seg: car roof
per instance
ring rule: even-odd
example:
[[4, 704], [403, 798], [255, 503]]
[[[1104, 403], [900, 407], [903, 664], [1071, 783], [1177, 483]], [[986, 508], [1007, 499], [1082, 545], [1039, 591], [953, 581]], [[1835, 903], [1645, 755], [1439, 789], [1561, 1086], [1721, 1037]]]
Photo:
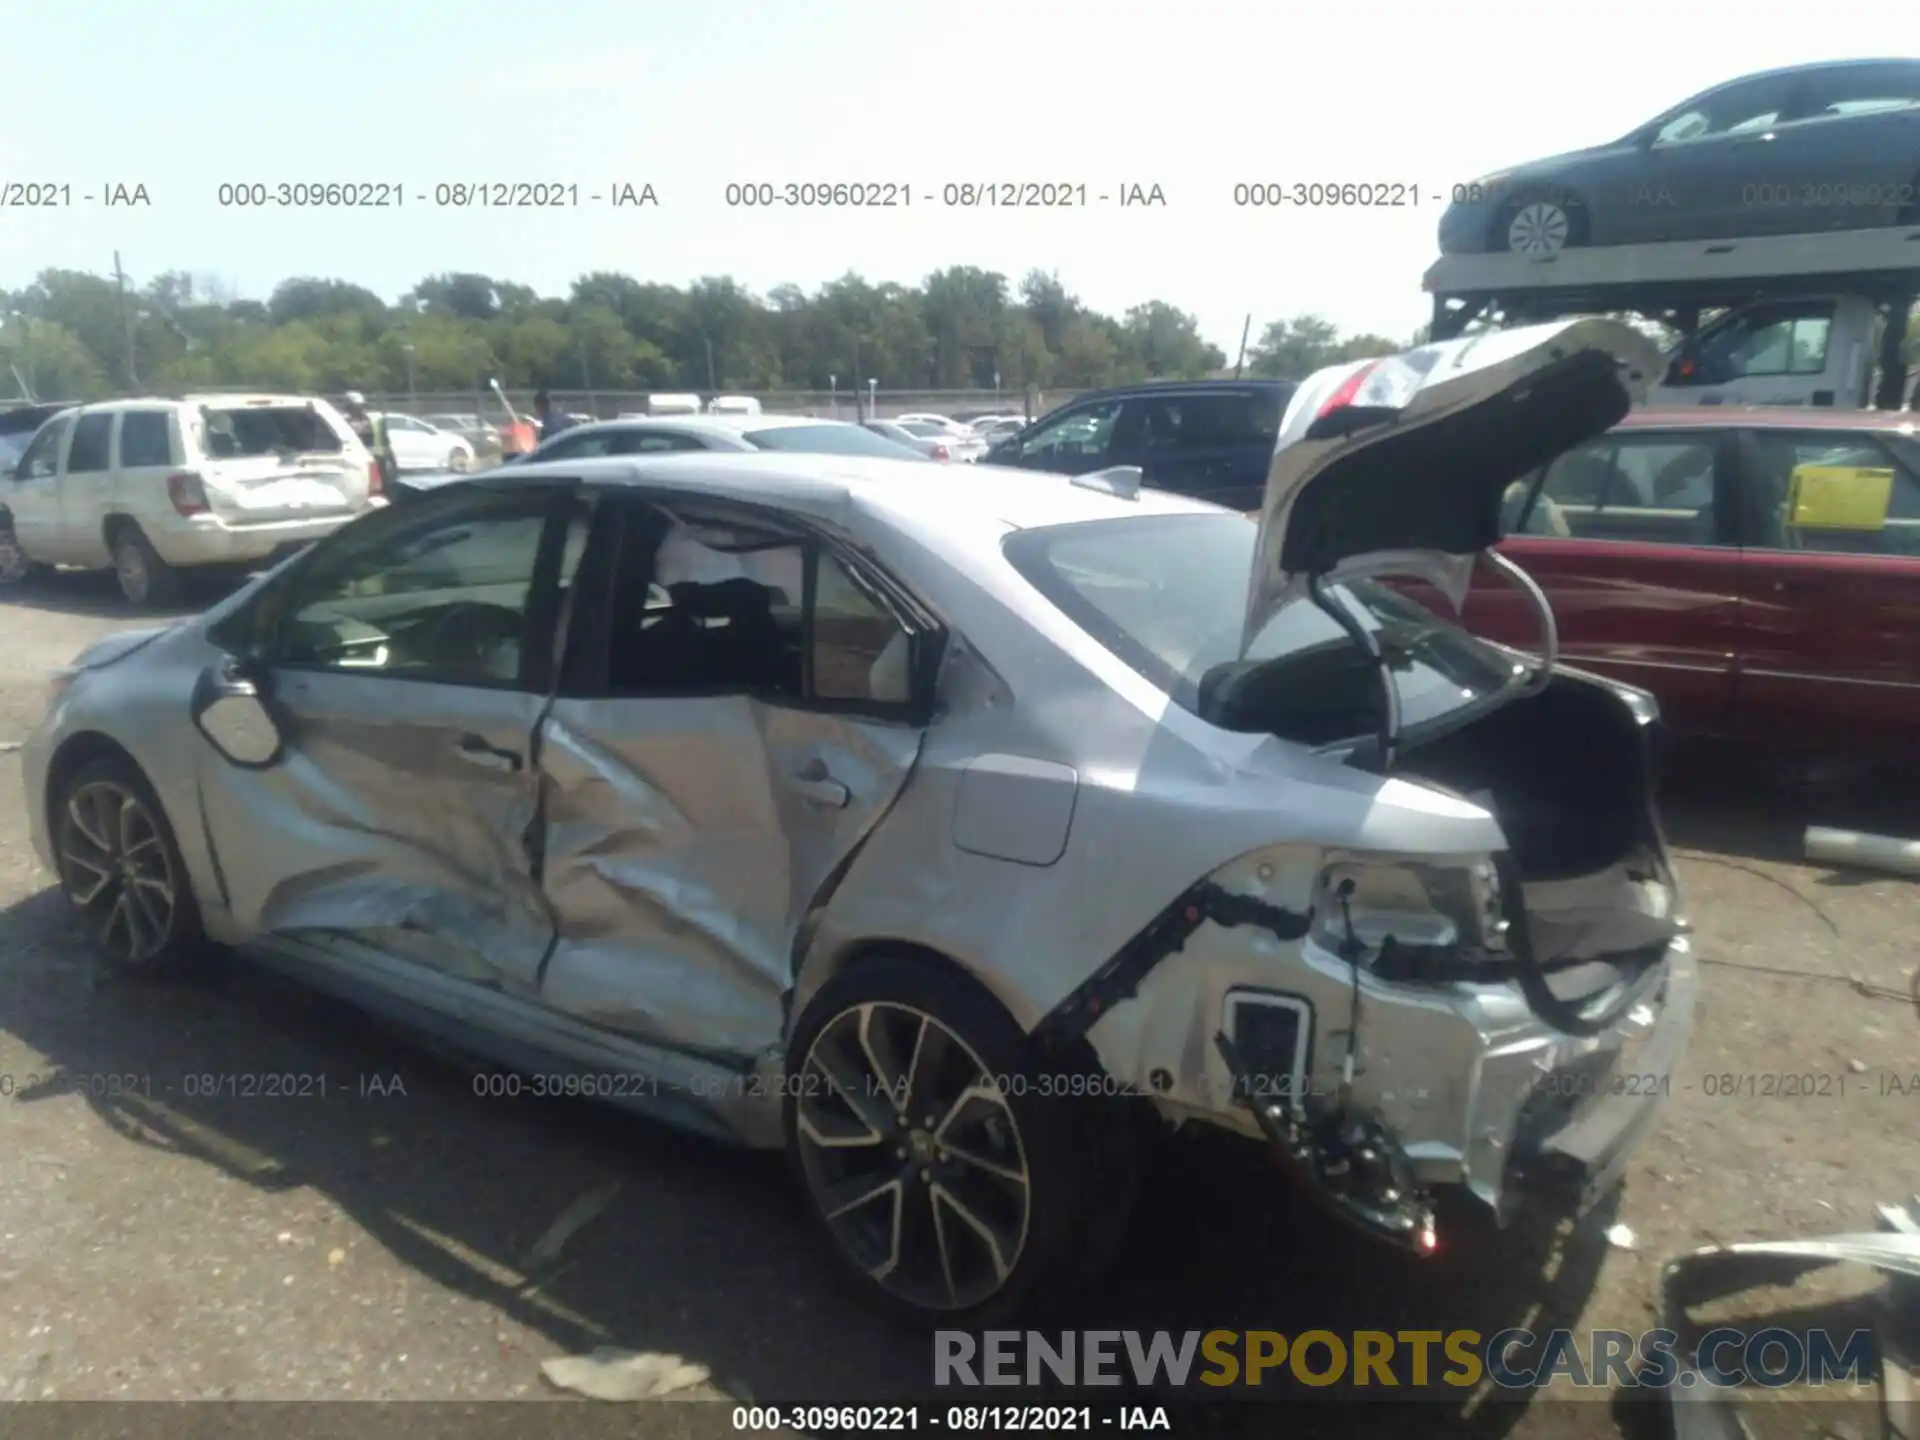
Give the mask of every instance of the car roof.
[[943, 550], [966, 550], [965, 535], [999, 537], [1011, 529], [1161, 514], [1232, 514], [1217, 505], [1168, 492], [1143, 490], [1131, 500], [1078, 484], [1065, 475], [986, 465], [930, 466], [920, 460], [785, 452], [708, 452], [523, 463], [470, 482], [488, 486], [554, 480], [582, 480], [602, 486], [643, 486], [744, 503], [771, 503], [777, 508], [828, 519], [852, 509], [881, 514]]
[[1858, 57], [1853, 58], [1808, 62], [1749, 73], [1698, 93], [1706, 94], [1752, 81], [1884, 67], [1907, 67], [1920, 68], [1920, 60], [1913, 57]]
[[1918, 417], [1911, 411], [1847, 410], [1821, 407], [1747, 406], [1650, 407], [1630, 412], [1618, 429], [1716, 429], [1759, 428], [1819, 431], [1834, 430], [1873, 431], [1883, 433], [1914, 433]]
[[1250, 391], [1266, 390], [1289, 392], [1297, 387], [1298, 382], [1260, 377], [1245, 377], [1213, 380], [1153, 380], [1085, 392], [1062, 404], [1076, 404], [1089, 400], [1145, 395], [1191, 392]]
[[572, 427], [565, 433], [571, 434], [583, 429], [647, 429], [661, 427], [702, 429], [733, 434], [754, 430], [807, 426], [852, 424], [825, 417], [811, 417], [774, 414], [720, 413], [714, 414], [661, 415], [598, 421]]

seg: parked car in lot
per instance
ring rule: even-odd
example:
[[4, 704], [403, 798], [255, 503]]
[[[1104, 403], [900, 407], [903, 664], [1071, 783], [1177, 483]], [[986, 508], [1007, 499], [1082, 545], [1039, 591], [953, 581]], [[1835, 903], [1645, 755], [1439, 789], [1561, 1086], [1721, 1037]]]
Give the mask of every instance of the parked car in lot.
[[584, 1090], [705, 1132], [787, 1150], [827, 1243], [868, 1295], [917, 1323], [974, 1326], [1008, 1317], [1116, 1244], [1152, 1122], [1204, 1125], [1267, 1148], [1286, 1182], [1371, 1236], [1430, 1253], [1442, 1191], [1498, 1208], [1599, 1196], [1614, 1183], [1686, 1040], [1696, 979], [1651, 798], [1647, 696], [1480, 641], [1375, 583], [1379, 574], [1453, 575], [1494, 542], [1504, 487], [1618, 421], [1660, 358], [1630, 327], [1592, 320], [1432, 347], [1413, 358], [1315, 376], [1290, 407], [1259, 520], [1105, 474], [1078, 478], [795, 451], [552, 460], [504, 468], [354, 523], [195, 620], [98, 642], [65, 671], [23, 754], [30, 831], [74, 910], [116, 965], [151, 972], [183, 964], [210, 938], [507, 1063], [600, 1078]]
[[497, 456], [502, 448], [501, 431], [478, 414], [456, 412], [431, 414], [421, 417], [430, 425], [459, 436], [472, 446], [477, 457], [490, 458]]
[[755, 414], [675, 416], [599, 422], [569, 428], [516, 463], [613, 455], [638, 455], [700, 450], [746, 452], [775, 451], [897, 458], [927, 458], [851, 423], [810, 417]]
[[1143, 467], [1148, 485], [1243, 510], [1259, 506], [1281, 416], [1295, 388], [1291, 381], [1249, 381], [1157, 382], [1085, 394], [987, 450], [981, 463], [1080, 474], [1128, 464]]
[[898, 429], [917, 439], [938, 442], [946, 451], [944, 458], [964, 462], [976, 461], [986, 453], [988, 446], [971, 431], [961, 427], [950, 428], [923, 421], [904, 421], [892, 422]]
[[426, 420], [402, 414], [389, 412], [383, 416], [398, 470], [442, 470], [461, 474], [473, 468], [476, 453], [473, 443], [461, 435], [441, 428]]
[[[206, 395], [112, 401], [66, 409], [40, 427], [0, 493], [5, 529], [26, 561], [43, 565], [113, 568], [125, 598], [135, 605], [170, 603], [178, 594], [182, 570], [251, 565], [324, 536], [377, 503], [381, 487], [377, 464], [337, 410], [321, 398], [268, 395]], [[16, 566], [14, 578], [24, 578], [29, 566]]]
[[[1553, 602], [1562, 653], [1571, 661], [1652, 691], [1674, 732], [1746, 739], [1784, 750], [1870, 753], [1910, 760], [1920, 757], [1920, 449], [1911, 414], [1753, 407], [1636, 411], [1614, 430], [1557, 458], [1507, 502], [1503, 551], [1532, 575]], [[1462, 616], [1474, 632], [1523, 647], [1540, 643], [1526, 604], [1490, 577], [1471, 591]]]
[[954, 458], [951, 450], [943, 439], [924, 436], [891, 421], [868, 420], [860, 422], [861, 427], [893, 443], [915, 451], [929, 459], [947, 461]]
[[1594, 147], [1523, 164], [1457, 187], [1439, 225], [1442, 253], [1511, 252], [1546, 256], [1570, 246], [1714, 239], [1909, 224], [1920, 217], [1920, 59], [1870, 59], [1814, 63], [1755, 74], [1703, 91], [1619, 138]]

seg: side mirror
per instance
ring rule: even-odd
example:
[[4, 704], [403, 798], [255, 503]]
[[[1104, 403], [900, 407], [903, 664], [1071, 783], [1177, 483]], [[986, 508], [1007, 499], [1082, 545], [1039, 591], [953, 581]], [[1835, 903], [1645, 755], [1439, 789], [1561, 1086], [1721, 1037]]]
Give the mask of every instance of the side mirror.
[[193, 722], [202, 735], [229, 762], [244, 769], [268, 769], [279, 759], [284, 747], [283, 737], [246, 662], [235, 661], [223, 668], [205, 670], [196, 685], [191, 708]]

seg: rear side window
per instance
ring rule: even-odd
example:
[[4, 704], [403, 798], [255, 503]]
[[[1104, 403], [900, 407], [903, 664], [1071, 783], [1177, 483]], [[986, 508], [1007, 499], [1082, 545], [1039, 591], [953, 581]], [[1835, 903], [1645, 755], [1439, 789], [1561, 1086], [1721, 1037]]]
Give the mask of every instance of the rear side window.
[[1905, 462], [1867, 436], [1763, 434], [1754, 437], [1751, 507], [1758, 517], [1758, 548], [1826, 553], [1920, 556], [1920, 483]]
[[109, 446], [113, 417], [112, 413], [94, 413], [81, 416], [77, 422], [69, 451], [67, 469], [69, 474], [106, 471], [110, 467]]
[[48, 479], [56, 474], [61, 444], [72, 426], [72, 418], [62, 417], [50, 421], [34, 436], [22, 457], [20, 468], [21, 479]]
[[341, 437], [317, 410], [303, 405], [280, 406], [241, 406], [229, 408], [202, 407], [197, 428], [203, 452], [211, 459], [219, 459], [311, 453], [339, 453], [345, 448]]
[[1143, 442], [1147, 450], [1274, 445], [1281, 417], [1279, 397], [1238, 393], [1220, 393], [1185, 396], [1156, 397], [1145, 402]]
[[172, 463], [171, 437], [168, 414], [160, 411], [130, 411], [123, 414], [120, 433], [120, 463], [123, 468], [162, 466]]

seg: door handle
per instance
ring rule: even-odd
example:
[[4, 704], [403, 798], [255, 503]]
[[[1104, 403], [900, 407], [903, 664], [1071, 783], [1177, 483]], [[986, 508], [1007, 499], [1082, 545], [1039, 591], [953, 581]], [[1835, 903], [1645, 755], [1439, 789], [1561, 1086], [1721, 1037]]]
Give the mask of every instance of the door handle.
[[823, 762], [815, 759], [787, 781], [789, 788], [804, 800], [830, 808], [844, 808], [850, 803], [850, 792], [847, 786], [833, 779]]
[[469, 763], [484, 768], [509, 773], [519, 772], [522, 762], [519, 754], [491, 746], [479, 735], [469, 733], [461, 736], [455, 743], [456, 754]]

